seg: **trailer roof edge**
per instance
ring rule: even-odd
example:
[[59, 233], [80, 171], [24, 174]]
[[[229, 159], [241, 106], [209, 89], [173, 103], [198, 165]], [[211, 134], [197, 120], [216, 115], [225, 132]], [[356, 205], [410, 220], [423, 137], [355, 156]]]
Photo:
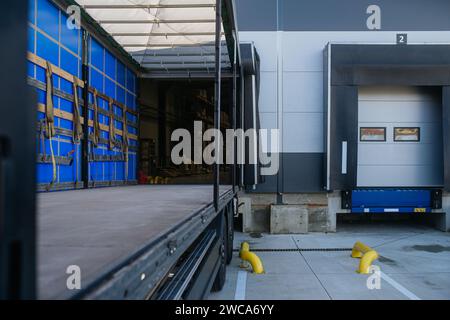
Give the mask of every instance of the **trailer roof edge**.
[[140, 76], [142, 72], [142, 68], [122, 46], [92, 17], [89, 14], [83, 7], [74, 0], [52, 0], [55, 4], [65, 11], [69, 6], [74, 5], [78, 6], [81, 11], [81, 26], [85, 29], [98, 40], [109, 50], [116, 55], [118, 59], [133, 71]]

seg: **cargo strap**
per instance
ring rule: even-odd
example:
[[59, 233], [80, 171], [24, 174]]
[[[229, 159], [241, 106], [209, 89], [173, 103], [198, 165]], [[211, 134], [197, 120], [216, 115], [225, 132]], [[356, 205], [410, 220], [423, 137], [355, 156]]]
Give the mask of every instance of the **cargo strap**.
[[46, 134], [47, 138], [51, 138], [55, 135], [54, 118], [53, 92], [53, 81], [52, 77], [53, 75], [52, 66], [47, 60], [46, 79], [46, 106], [45, 110], [46, 122]]
[[[49, 145], [51, 153], [52, 171], [52, 179], [47, 188], [50, 190], [52, 186], [55, 182], [57, 178], [57, 166], [53, 148], [53, 143], [52, 139], [55, 135], [54, 116], [53, 93], [53, 80], [52, 78], [53, 74], [52, 67], [51, 63], [47, 61], [46, 64], [47, 65], [46, 72], [46, 110], [45, 115], [46, 136], [49, 140]], [[45, 151], [45, 144], [44, 146], [43, 146]]]
[[79, 84], [78, 79], [75, 75], [73, 78], [73, 90], [74, 104], [73, 109], [74, 107], [73, 118], [73, 124], [74, 128], [73, 133], [73, 140], [74, 144], [79, 144], [82, 138], [83, 134], [83, 130], [81, 122], [80, 107], [78, 96], [78, 88]]
[[110, 98], [109, 101], [109, 149], [112, 150], [114, 149], [116, 145], [115, 132], [115, 123], [114, 110], [113, 99]]
[[98, 113], [98, 106], [97, 102], [98, 98], [97, 95], [97, 91], [94, 87], [93, 92], [93, 127], [92, 142], [95, 148], [96, 147], [97, 147], [99, 142], [100, 134], [100, 127]]
[[[72, 155], [72, 157], [68, 156], [55, 156], [55, 161], [57, 165], [71, 166], [73, 162], [74, 158]], [[44, 154], [38, 154], [37, 157], [37, 163], [42, 164], [48, 164], [52, 163], [53, 160], [52, 160], [51, 156]]]
[[94, 154], [90, 154], [89, 157], [89, 161], [92, 162], [121, 162], [125, 161], [125, 157], [123, 154], [111, 155], [104, 155]]
[[125, 106], [123, 109], [124, 126], [123, 124], [123, 141], [122, 148], [125, 159], [125, 181], [129, 180], [128, 179], [128, 166], [129, 158], [128, 154], [129, 148], [128, 131], [127, 124], [127, 110], [128, 110]]

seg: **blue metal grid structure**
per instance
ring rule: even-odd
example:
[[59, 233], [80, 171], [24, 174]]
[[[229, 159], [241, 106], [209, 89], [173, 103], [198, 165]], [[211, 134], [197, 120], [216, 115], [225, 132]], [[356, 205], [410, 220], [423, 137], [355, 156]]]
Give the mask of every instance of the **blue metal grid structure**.
[[[50, 0], [29, 0], [28, 51], [40, 58], [45, 60], [80, 79], [82, 75], [82, 39], [83, 29], [71, 28], [67, 27], [68, 16]], [[136, 75], [95, 39], [90, 37], [89, 63], [90, 85], [100, 93], [109, 97], [135, 111], [137, 110], [137, 79]], [[100, 185], [124, 182], [132, 182], [136, 181], [137, 140], [129, 138], [129, 143], [131, 147], [128, 153], [128, 165], [123, 161], [92, 161], [89, 166], [89, 180]], [[81, 144], [74, 144], [70, 136], [57, 133], [52, 140], [52, 144], [55, 156], [66, 157], [71, 154], [73, 161], [69, 164], [58, 164], [55, 185], [64, 185], [63, 189], [75, 188], [76, 184], [81, 178]], [[51, 182], [53, 174], [53, 168], [51, 163], [37, 163], [37, 184], [47, 184]], [[46, 69], [29, 60], [28, 65], [28, 77], [42, 83], [46, 84]], [[71, 82], [53, 73], [53, 88], [73, 96], [73, 86]], [[54, 108], [59, 111], [66, 112], [70, 114], [74, 113], [74, 102], [59, 96], [53, 96]], [[119, 147], [109, 150], [107, 145], [99, 143], [97, 147], [91, 145], [90, 154], [112, 156], [124, 153]], [[37, 134], [38, 144], [37, 154], [51, 154], [49, 139], [44, 139]], [[67, 120], [55, 114], [55, 127], [63, 129], [72, 130], [74, 125], [72, 121]], [[46, 104], [46, 92], [44, 88], [37, 88], [38, 103]], [[108, 111], [108, 101], [101, 97], [97, 98], [98, 107]], [[109, 127], [110, 118], [99, 113], [99, 123]], [[137, 125], [127, 125], [128, 133], [135, 138], [137, 134]], [[136, 124], [138, 120], [136, 114], [127, 113], [127, 122]], [[121, 118], [125, 117], [121, 108], [114, 104], [114, 114]], [[123, 122], [115, 120], [115, 129], [123, 130]], [[109, 132], [101, 130], [100, 138], [109, 139]], [[46, 114], [39, 109], [38, 116], [38, 121], [43, 120]], [[116, 140], [121, 141], [123, 136], [116, 134]], [[88, 119], [93, 120], [93, 113], [91, 109]], [[93, 95], [90, 93], [89, 102], [93, 103]], [[77, 96], [82, 97], [81, 87]]]

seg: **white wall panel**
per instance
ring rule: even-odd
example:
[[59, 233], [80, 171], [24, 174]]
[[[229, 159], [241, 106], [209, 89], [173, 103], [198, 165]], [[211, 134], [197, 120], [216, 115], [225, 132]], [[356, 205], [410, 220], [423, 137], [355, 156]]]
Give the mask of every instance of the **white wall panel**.
[[319, 153], [323, 152], [323, 130], [319, 129], [323, 127], [323, 113], [283, 113], [283, 152], [294, 153]]
[[[319, 112], [323, 113], [323, 72], [283, 72], [283, 106], [284, 112]], [[321, 130], [323, 128], [317, 128]]]
[[[279, 126], [283, 128], [283, 152], [323, 152], [323, 87], [322, 77], [323, 65], [323, 50], [328, 42], [347, 43], [396, 43], [396, 34], [404, 32], [381, 31], [330, 32], [298, 32], [253, 31], [239, 33], [240, 42], [253, 42], [260, 55], [261, 61], [261, 79], [260, 112], [283, 112]], [[383, 122], [381, 115], [387, 115], [393, 119], [399, 114], [405, 114], [403, 118], [395, 120], [404, 123], [413, 122], [419, 117], [422, 122], [433, 122], [441, 116], [437, 113], [424, 113], [420, 110], [424, 100], [429, 100], [423, 93], [399, 92], [385, 89], [386, 96], [378, 95], [373, 98], [391, 101], [391, 106], [386, 105], [375, 111], [368, 111], [368, 122]], [[408, 43], [450, 43], [450, 31], [439, 31], [425, 32], [408, 32]], [[277, 78], [277, 55], [280, 55], [280, 60], [283, 72], [280, 78]], [[278, 81], [282, 82], [281, 89], [282, 101], [277, 101], [277, 91]], [[412, 102], [404, 105], [405, 94]], [[277, 48], [277, 39], [281, 40], [281, 48]], [[366, 105], [370, 108], [371, 103], [369, 100]], [[422, 132], [424, 139], [428, 133]], [[406, 107], [408, 111], [401, 111]], [[393, 113], [392, 107], [396, 108]]]
[[240, 42], [253, 42], [260, 56], [261, 64], [261, 71], [277, 71], [277, 32], [239, 32], [239, 38]]
[[263, 71], [265, 72], [261, 72], [261, 78], [259, 105], [259, 110], [261, 113], [266, 112], [277, 112], [277, 72], [269, 72]]
[[259, 114], [260, 118], [260, 125], [261, 129], [276, 129], [278, 128], [277, 123], [277, 113], [269, 113], [265, 112]]
[[[263, 112], [265, 113], [260, 113], [260, 128], [263, 129], [267, 129], [267, 138], [265, 142], [261, 140], [262, 146], [262, 151], [265, 152], [277, 152], [279, 151], [276, 145], [274, 145], [270, 142], [272, 141], [271, 129], [276, 129], [278, 128], [277, 119], [277, 113], [267, 113]], [[280, 138], [281, 133], [279, 133], [278, 138]], [[279, 145], [279, 141], [278, 139], [278, 143]]]

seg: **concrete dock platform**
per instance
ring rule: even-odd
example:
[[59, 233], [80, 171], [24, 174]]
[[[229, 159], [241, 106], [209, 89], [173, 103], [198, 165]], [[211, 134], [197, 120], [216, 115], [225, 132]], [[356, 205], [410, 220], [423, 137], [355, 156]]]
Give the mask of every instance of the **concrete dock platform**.
[[[262, 259], [266, 273], [259, 276], [239, 267], [241, 263], [237, 251], [227, 271], [227, 279], [224, 290], [217, 293], [211, 293], [210, 299], [247, 299], [330, 300], [367, 300], [450, 299], [450, 235], [421, 225], [381, 224], [368, 225], [348, 225], [340, 226], [337, 233], [313, 233], [302, 235], [275, 235], [263, 234], [259, 239], [243, 233], [237, 233], [235, 237], [235, 249], [238, 249], [242, 241], [249, 241], [250, 247]], [[380, 288], [368, 289], [367, 282], [372, 275], [364, 275], [356, 273], [359, 261], [350, 257], [350, 249], [356, 241], [361, 241], [378, 251], [381, 257], [372, 264], [379, 267], [381, 272]]]

